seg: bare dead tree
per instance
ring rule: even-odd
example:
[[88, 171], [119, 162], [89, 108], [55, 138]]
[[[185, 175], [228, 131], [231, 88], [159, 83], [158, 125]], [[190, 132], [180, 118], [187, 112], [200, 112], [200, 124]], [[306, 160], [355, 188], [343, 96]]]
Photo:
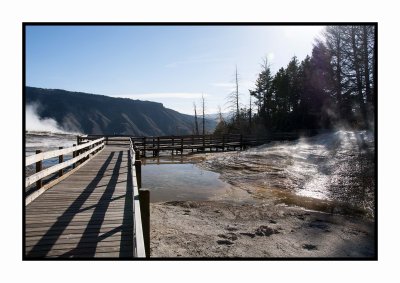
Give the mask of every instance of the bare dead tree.
[[239, 89], [238, 80], [238, 76], [237, 67], [236, 65], [235, 74], [235, 83], [236, 89], [234, 90], [236, 90], [235, 94], [236, 108], [236, 115], [238, 119], [239, 117], [239, 94], [238, 87]]
[[199, 135], [198, 123], [197, 112], [196, 104], [197, 103], [193, 102], [194, 111], [195, 115], [195, 135]]
[[233, 91], [229, 94], [227, 99], [227, 103], [232, 112], [235, 113], [234, 117], [234, 121], [235, 119], [237, 123], [239, 123], [240, 113], [240, 103], [239, 84], [239, 77], [237, 69], [237, 67], [236, 65], [235, 72], [235, 86]]
[[219, 104], [218, 106], [218, 115], [219, 121], [217, 122], [224, 124], [225, 126], [225, 121], [222, 114], [221, 106]]
[[202, 127], [203, 135], [205, 135], [205, 101], [203, 93], [202, 96], [202, 120], [203, 124], [202, 122]]
[[251, 133], [252, 121], [252, 102], [251, 95], [249, 95], [249, 101], [250, 99], [249, 104], [249, 130]]

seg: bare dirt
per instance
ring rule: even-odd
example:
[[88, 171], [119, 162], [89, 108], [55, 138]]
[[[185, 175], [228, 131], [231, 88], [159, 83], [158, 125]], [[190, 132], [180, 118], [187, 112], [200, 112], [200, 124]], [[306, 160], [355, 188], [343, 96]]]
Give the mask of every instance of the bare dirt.
[[374, 237], [374, 225], [373, 220], [306, 210], [296, 207], [291, 207], [283, 205], [261, 204], [243, 204], [221, 201], [178, 201], [174, 202], [158, 203], [151, 204], [151, 257], [268, 257], [360, 257], [375, 257]]

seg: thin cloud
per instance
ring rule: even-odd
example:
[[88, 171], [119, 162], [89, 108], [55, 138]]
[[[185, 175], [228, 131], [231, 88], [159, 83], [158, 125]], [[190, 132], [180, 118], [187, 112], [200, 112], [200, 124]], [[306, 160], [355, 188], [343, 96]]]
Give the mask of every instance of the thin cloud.
[[[170, 92], [166, 93], [149, 93], [135, 94], [131, 94], [113, 95], [113, 97], [127, 98], [134, 99], [145, 100], [158, 99], [167, 98], [188, 99], [198, 99], [202, 97], [202, 93], [179, 92], [176, 93]], [[203, 93], [204, 97], [205, 97], [209, 96], [205, 93]]]
[[214, 83], [211, 84], [211, 85], [216, 87], [227, 88], [232, 88], [236, 85], [234, 83], [218, 82]]
[[[235, 89], [235, 83], [231, 82], [217, 82], [211, 84], [212, 86], [222, 88], [228, 90], [232, 90], [234, 87]], [[255, 83], [253, 81], [247, 80], [243, 80], [245, 81], [239, 81], [239, 89], [246, 89], [253, 88]]]
[[184, 65], [193, 64], [206, 63], [223, 62], [232, 60], [232, 58], [218, 58], [202, 57], [198, 57], [196, 58], [191, 58], [186, 60], [176, 61], [165, 65], [166, 68], [175, 68]]

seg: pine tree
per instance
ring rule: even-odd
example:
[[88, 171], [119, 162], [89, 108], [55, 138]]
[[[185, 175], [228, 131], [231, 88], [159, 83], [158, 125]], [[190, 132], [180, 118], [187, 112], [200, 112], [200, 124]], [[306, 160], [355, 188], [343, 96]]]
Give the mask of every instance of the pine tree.
[[251, 96], [255, 97], [256, 101], [255, 102], [258, 107], [259, 111], [258, 111], [261, 118], [266, 127], [270, 127], [270, 121], [273, 109], [273, 105], [272, 104], [274, 99], [272, 91], [272, 82], [273, 78], [271, 74], [270, 66], [268, 62], [267, 58], [265, 58], [262, 64], [262, 70], [258, 77], [256, 81], [256, 85], [254, 90], [249, 90]]

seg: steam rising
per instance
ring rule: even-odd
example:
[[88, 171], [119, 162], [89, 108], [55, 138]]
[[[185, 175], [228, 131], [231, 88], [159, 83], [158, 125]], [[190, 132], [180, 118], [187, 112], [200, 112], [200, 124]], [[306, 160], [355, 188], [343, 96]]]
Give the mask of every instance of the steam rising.
[[26, 106], [26, 130], [29, 131], [43, 131], [59, 133], [63, 133], [65, 132], [58, 124], [54, 119], [48, 118], [43, 118], [45, 119], [40, 118], [37, 112], [38, 108], [38, 104], [31, 104]]

